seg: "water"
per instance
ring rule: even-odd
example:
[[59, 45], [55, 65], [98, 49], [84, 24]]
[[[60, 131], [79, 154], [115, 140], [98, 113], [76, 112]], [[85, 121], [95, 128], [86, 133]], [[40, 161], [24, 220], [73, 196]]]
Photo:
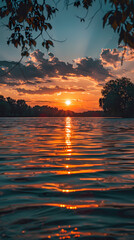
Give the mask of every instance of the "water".
[[134, 132], [134, 119], [128, 119], [85, 118], [68, 118], [0, 118], [0, 224], [0, 239], [26, 240], [45, 239], [76, 239], [109, 240], [134, 240]]

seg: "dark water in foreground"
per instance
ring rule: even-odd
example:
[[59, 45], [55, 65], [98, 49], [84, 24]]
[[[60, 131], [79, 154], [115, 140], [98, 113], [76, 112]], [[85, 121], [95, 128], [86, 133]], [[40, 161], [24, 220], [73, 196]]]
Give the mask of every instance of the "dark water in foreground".
[[94, 118], [71, 118], [0, 118], [0, 239], [29, 239], [33, 240], [37, 239], [76, 239], [109, 240], [117, 240], [115, 239], [127, 240], [134, 239], [134, 119], [116, 119]]

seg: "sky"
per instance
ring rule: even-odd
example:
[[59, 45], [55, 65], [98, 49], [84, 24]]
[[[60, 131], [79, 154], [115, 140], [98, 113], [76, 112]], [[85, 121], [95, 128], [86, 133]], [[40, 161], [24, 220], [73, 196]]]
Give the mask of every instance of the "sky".
[[[68, 109], [77, 112], [81, 112], [91, 110], [100, 110], [99, 103], [99, 99], [101, 96], [101, 91], [106, 82], [113, 79], [124, 77], [129, 77], [134, 83], [134, 53], [130, 53], [130, 49], [127, 50], [123, 64], [121, 66], [121, 60], [123, 49], [118, 48], [118, 36], [108, 25], [104, 30], [102, 26], [102, 19], [109, 6], [103, 7], [96, 15], [91, 23], [90, 22], [91, 18], [99, 7], [98, 2], [96, 2], [90, 10], [85, 22], [80, 22], [79, 16], [82, 17], [87, 13], [84, 10], [71, 7], [67, 10], [63, 5], [59, 6], [60, 11], [56, 15], [51, 21], [53, 28], [49, 33], [52, 38], [63, 42], [54, 41], [54, 47], [51, 47], [48, 52], [41, 45], [41, 39], [38, 39], [36, 48], [31, 51], [29, 57], [22, 60], [20, 64], [15, 67], [12, 71], [7, 74], [4, 74], [8, 71], [20, 60], [21, 54], [21, 50], [17, 49], [10, 45], [8, 46], [6, 43], [10, 33], [7, 29], [5, 30], [1, 22], [0, 29], [0, 34], [1, 38], [0, 43], [0, 94], [7, 98], [9, 96], [15, 99], [24, 99], [28, 105], [47, 105], [61, 109], [68, 110]], [[68, 106], [65, 104], [66, 100], [70, 100], [71, 104]]]

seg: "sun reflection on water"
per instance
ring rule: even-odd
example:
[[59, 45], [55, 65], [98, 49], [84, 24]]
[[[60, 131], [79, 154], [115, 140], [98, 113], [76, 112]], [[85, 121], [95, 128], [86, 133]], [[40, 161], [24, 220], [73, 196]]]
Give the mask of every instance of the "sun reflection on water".
[[[65, 120], [65, 139], [66, 149], [65, 149], [67, 157], [66, 160], [69, 161], [71, 156], [72, 149], [71, 146], [71, 118], [69, 117], [68, 116]], [[69, 165], [66, 165], [65, 168], [69, 171], [66, 173], [70, 174], [69, 167]]]
[[[66, 150], [66, 154], [67, 156], [71, 156], [72, 149], [71, 148], [71, 118], [69, 117], [67, 117], [65, 121], [66, 121], [65, 124], [65, 136]], [[69, 158], [68, 160], [70, 160]]]

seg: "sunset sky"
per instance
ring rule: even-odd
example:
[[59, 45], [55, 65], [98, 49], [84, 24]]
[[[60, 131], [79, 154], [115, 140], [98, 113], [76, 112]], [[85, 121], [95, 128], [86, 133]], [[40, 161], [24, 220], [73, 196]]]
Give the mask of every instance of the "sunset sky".
[[[67, 110], [68, 109], [78, 112], [93, 110], [100, 110], [98, 101], [101, 96], [101, 90], [103, 86], [108, 80], [123, 77], [129, 77], [134, 83], [134, 53], [133, 55], [128, 48], [122, 67], [121, 64], [121, 58], [123, 50], [118, 48], [118, 37], [109, 26], [103, 29], [102, 24], [102, 18], [107, 10], [108, 6], [101, 9], [90, 24], [89, 27], [90, 18], [99, 7], [96, 2], [90, 10], [86, 21], [81, 23], [79, 17], [85, 15], [85, 11], [72, 8], [67, 9], [63, 8], [58, 12], [56, 17], [51, 20], [53, 28], [49, 33], [51, 37], [60, 41], [65, 40], [61, 43], [56, 41], [54, 43], [54, 49], [52, 46], [47, 54], [46, 48], [41, 47], [41, 40], [39, 39], [36, 49], [31, 52], [29, 58], [24, 58], [22, 62], [13, 69], [8, 75], [4, 75], [6, 71], [13, 67], [20, 59], [20, 49], [17, 49], [10, 45], [8, 46], [6, 42], [10, 33], [4, 27], [0, 26], [0, 34], [1, 38], [0, 43], [0, 94], [6, 97], [10, 96], [15, 99], [24, 99], [28, 105], [47, 105], [61, 109]], [[68, 100], [72, 101], [70, 105], [64, 104]]]

